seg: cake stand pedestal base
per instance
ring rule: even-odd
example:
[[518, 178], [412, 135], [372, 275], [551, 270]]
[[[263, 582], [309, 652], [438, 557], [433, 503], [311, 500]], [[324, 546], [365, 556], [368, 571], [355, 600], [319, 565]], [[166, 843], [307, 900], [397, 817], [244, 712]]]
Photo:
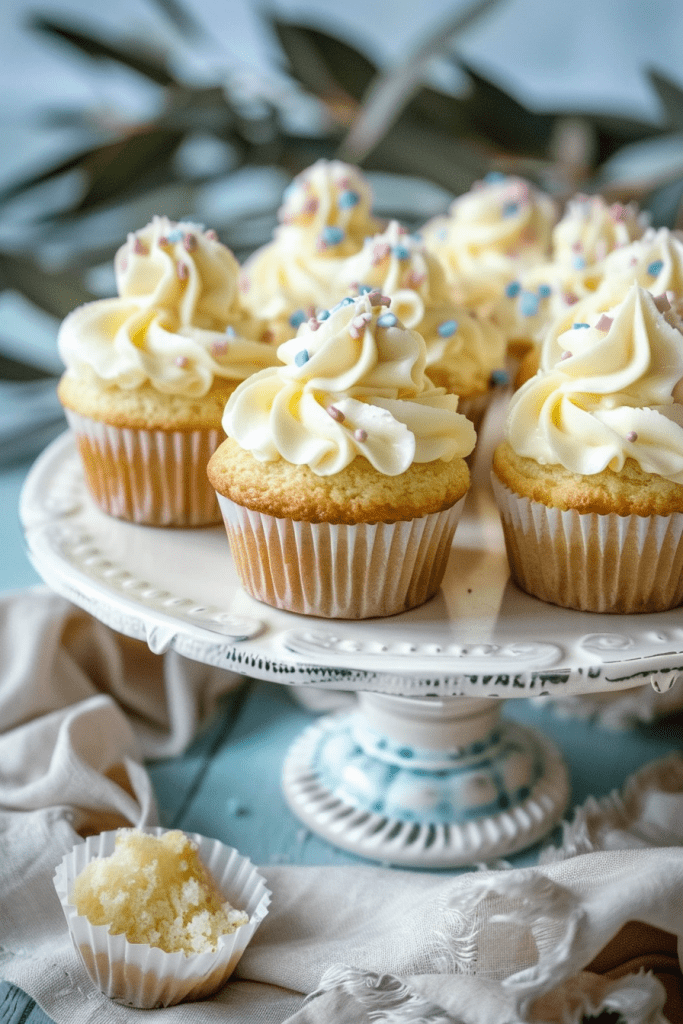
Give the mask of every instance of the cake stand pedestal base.
[[283, 768], [283, 790], [291, 809], [310, 829], [344, 850], [391, 865], [438, 869], [471, 865], [510, 855], [537, 842], [559, 821], [567, 804], [569, 789], [566, 769], [555, 746], [539, 733], [500, 719], [501, 703], [490, 699], [413, 697], [361, 692], [354, 710], [322, 717], [302, 733], [289, 749]]

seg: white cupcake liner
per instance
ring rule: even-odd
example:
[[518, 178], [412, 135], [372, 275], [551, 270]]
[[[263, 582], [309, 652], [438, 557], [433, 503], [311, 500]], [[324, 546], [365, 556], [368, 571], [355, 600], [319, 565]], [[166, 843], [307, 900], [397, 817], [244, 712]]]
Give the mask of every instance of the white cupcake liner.
[[[72, 942], [94, 984], [108, 997], [131, 1006], [147, 1009], [205, 997], [217, 991], [230, 977], [247, 945], [267, 913], [271, 895], [263, 878], [249, 860], [221, 842], [195, 834], [186, 833], [199, 846], [199, 855], [223, 895], [235, 908], [246, 912], [250, 920], [231, 933], [220, 937], [216, 952], [188, 955], [181, 951], [170, 953], [148, 944], [129, 942], [123, 934], [111, 935], [107, 925], [92, 925], [86, 917], [79, 915], [70, 898], [75, 878], [92, 858], [108, 856], [113, 852], [117, 831], [108, 831], [88, 838], [64, 857], [54, 874], [54, 885], [62, 905]], [[141, 830], [158, 836], [169, 830], [161, 828], [145, 828]]]
[[557, 509], [515, 494], [492, 473], [492, 483], [501, 518], [512, 579], [524, 590], [543, 601], [583, 611], [626, 614], [657, 612], [676, 607], [683, 602], [683, 512], [666, 516], [621, 516], [615, 513], [605, 515]]
[[88, 489], [101, 509], [112, 516], [143, 525], [193, 527], [219, 523], [221, 518], [215, 496], [206, 474], [208, 460], [224, 438], [222, 430], [208, 428], [189, 431], [152, 430], [116, 427], [66, 409], [67, 420], [76, 437]]
[[278, 518], [252, 511], [219, 494], [218, 498], [236, 568], [244, 587], [252, 596], [269, 605], [302, 614], [341, 619], [362, 619], [396, 614], [422, 604], [436, 593], [444, 575], [455, 529], [463, 509], [465, 495], [449, 509], [409, 521], [351, 525], [304, 522]]

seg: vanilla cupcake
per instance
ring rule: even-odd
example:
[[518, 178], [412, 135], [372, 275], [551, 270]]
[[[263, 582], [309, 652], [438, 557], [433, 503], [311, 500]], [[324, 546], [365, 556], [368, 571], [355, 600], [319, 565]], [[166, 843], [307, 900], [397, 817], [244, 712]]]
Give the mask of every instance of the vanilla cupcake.
[[621, 303], [607, 313], [594, 313], [585, 321], [578, 321], [544, 349], [542, 369], [513, 396], [507, 418], [504, 442], [494, 451], [493, 484], [499, 505], [512, 577], [523, 589], [545, 601], [586, 611], [628, 613], [662, 611], [683, 602], [683, 408], [673, 397], [683, 373], [683, 323], [664, 295], [656, 298], [634, 282]]
[[88, 488], [100, 508], [113, 516], [148, 525], [198, 526], [221, 521], [214, 495], [206, 480], [206, 462], [224, 437], [220, 422], [227, 398], [237, 384], [252, 373], [278, 361], [273, 347], [258, 340], [264, 328], [238, 302], [239, 265], [232, 254], [214, 235], [191, 223], [173, 223], [159, 216], [143, 229], [130, 237], [114, 258], [118, 296], [85, 304], [68, 315], [59, 329], [58, 348], [66, 367], [57, 392], [77, 441]]
[[253, 315], [268, 322], [276, 344], [292, 337], [302, 322], [315, 315], [316, 310], [327, 308], [346, 292], [340, 288], [338, 276], [344, 260], [361, 249], [365, 238], [381, 231], [381, 223], [371, 215], [372, 193], [367, 181], [356, 167], [339, 161], [321, 159], [298, 175], [286, 189], [278, 214], [279, 224], [271, 241], [257, 250], [244, 264], [241, 280], [243, 302]]
[[122, 829], [89, 837], [64, 857], [55, 874], [54, 884], [61, 902], [73, 944], [94, 984], [108, 997], [137, 1008], [154, 1008], [207, 997], [217, 991], [228, 979], [269, 908], [270, 894], [263, 879], [247, 859], [218, 841], [179, 830], [149, 829]]
[[552, 228], [558, 218], [554, 200], [523, 179], [492, 171], [468, 192], [454, 200], [446, 215], [432, 219], [421, 230], [427, 249], [440, 259], [445, 268], [449, 287], [455, 301], [488, 314], [503, 294], [506, 285], [524, 269], [549, 259]]
[[415, 329], [423, 336], [426, 346], [426, 374], [434, 384], [459, 395], [459, 408], [478, 427], [495, 385], [504, 379], [505, 345], [502, 333], [490, 320], [455, 304], [450, 295], [442, 263], [427, 251], [419, 237], [408, 233], [397, 221], [392, 221], [385, 231], [366, 240], [361, 251], [347, 260], [340, 276], [344, 293], [378, 290], [391, 299], [391, 310], [406, 327]]
[[209, 462], [208, 475], [217, 492], [236, 568], [247, 591], [261, 601], [290, 611], [333, 618], [363, 618], [394, 614], [423, 603], [437, 591], [445, 570], [454, 532], [470, 480], [465, 458], [474, 448], [475, 432], [471, 422], [457, 411], [458, 398], [433, 385], [425, 375], [426, 351], [421, 334], [406, 328], [387, 307], [389, 299], [373, 292], [354, 299], [348, 297], [300, 328], [296, 337], [278, 347], [282, 366], [261, 372], [237, 388], [227, 404], [222, 424], [228, 437]]

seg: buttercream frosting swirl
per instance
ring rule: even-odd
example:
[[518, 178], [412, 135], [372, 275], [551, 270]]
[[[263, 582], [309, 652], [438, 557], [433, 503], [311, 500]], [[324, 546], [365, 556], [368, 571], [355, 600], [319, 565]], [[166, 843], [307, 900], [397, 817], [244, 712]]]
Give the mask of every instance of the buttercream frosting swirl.
[[482, 306], [499, 298], [506, 283], [512, 279], [520, 268], [531, 265], [547, 258], [549, 254], [552, 228], [557, 218], [555, 204], [551, 198], [523, 179], [493, 172], [467, 192], [453, 201], [446, 216], [434, 218], [422, 230], [426, 245], [444, 263], [449, 284], [457, 301]]
[[239, 265], [230, 250], [218, 241], [214, 234], [191, 222], [172, 222], [165, 217], [155, 217], [149, 225], [129, 237], [114, 257], [118, 296], [87, 303], [68, 314], [60, 328], [57, 342], [62, 360], [69, 369], [89, 368], [104, 384], [129, 389], [149, 384], [161, 392], [195, 398], [207, 393], [216, 377], [239, 381], [254, 372], [277, 361], [274, 348], [255, 339], [263, 328], [240, 306], [238, 290]]
[[302, 321], [343, 294], [338, 281], [338, 276], [344, 260], [361, 248], [365, 239], [381, 230], [381, 223], [371, 216], [372, 193], [369, 185], [357, 168], [341, 161], [321, 159], [297, 176], [287, 188], [278, 215], [280, 222], [271, 241], [256, 251], [245, 263], [242, 276], [243, 302], [257, 316], [272, 322], [277, 336], [291, 337]]
[[503, 367], [505, 359], [505, 344], [502, 334], [492, 322], [454, 303], [447, 284], [444, 270], [439, 260], [427, 251], [420, 237], [410, 233], [396, 221], [391, 221], [385, 231], [366, 240], [361, 251], [347, 260], [340, 276], [345, 291], [364, 291], [376, 289], [391, 298], [391, 310], [405, 326], [419, 331], [426, 343], [426, 362], [428, 375], [434, 373], [440, 383], [462, 395], [485, 391], [489, 386], [491, 374]]
[[511, 401], [506, 424], [506, 437], [516, 453], [544, 465], [562, 465], [568, 471], [589, 476], [608, 468], [619, 472], [628, 457], [636, 461], [641, 469], [683, 484], [683, 408], [674, 402], [673, 391], [683, 375], [683, 336], [679, 328], [680, 322], [664, 295], [657, 298], [634, 283], [623, 301], [608, 313], [593, 314], [589, 322], [577, 322], [558, 339], [558, 347], [565, 346], [556, 362], [551, 362], [545, 351], [543, 368], [516, 392]]
[[346, 297], [330, 310], [321, 311], [318, 318], [300, 327], [297, 336], [280, 345], [277, 353], [283, 365], [260, 372], [238, 386], [226, 405], [223, 421], [225, 433], [261, 462], [282, 458], [296, 465], [307, 465], [319, 476], [335, 475], [359, 455], [365, 457], [379, 472], [392, 477], [406, 471], [411, 464], [467, 456], [474, 448], [475, 434], [471, 423], [457, 411], [458, 397], [433, 386], [425, 375], [425, 345], [420, 333], [405, 327], [387, 307], [389, 299], [373, 291], [356, 298]]
[[610, 252], [641, 237], [649, 225], [649, 216], [640, 210], [636, 203], [621, 204], [617, 203], [608, 204], [602, 196], [577, 194], [567, 202], [563, 215], [552, 230], [552, 259], [563, 266], [579, 272], [603, 261]]

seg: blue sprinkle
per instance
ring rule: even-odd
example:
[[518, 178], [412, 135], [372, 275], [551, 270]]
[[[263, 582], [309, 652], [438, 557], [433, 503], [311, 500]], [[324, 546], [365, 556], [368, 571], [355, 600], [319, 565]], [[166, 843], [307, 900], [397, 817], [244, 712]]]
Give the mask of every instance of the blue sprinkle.
[[410, 236], [413, 241], [417, 243], [421, 243], [423, 239], [423, 238], [422, 234], [418, 231], [416, 231]]
[[317, 315], [317, 319], [320, 321], [324, 321], [328, 319], [331, 313], [327, 310], [321, 310]]
[[332, 308], [331, 312], [334, 312], [343, 307], [350, 305], [354, 303], [354, 299], [348, 296], [346, 296], [341, 300]]
[[332, 226], [327, 226], [323, 229], [322, 238], [326, 245], [338, 245], [344, 238], [344, 231], [340, 228]]
[[392, 312], [388, 312], [379, 316], [376, 324], [380, 327], [386, 328], [395, 326], [398, 322], [397, 318]]
[[178, 242], [183, 240], [184, 236], [184, 232], [180, 229], [175, 229], [166, 236], [168, 241], [172, 243]]
[[303, 310], [299, 309], [292, 313], [289, 319], [290, 325], [294, 328], [298, 328], [301, 324], [307, 320], [307, 315]]
[[573, 329], [588, 328], [589, 328], [590, 324], [583, 322], [575, 322], [573, 325]]
[[348, 190], [341, 194], [338, 201], [338, 205], [340, 209], [352, 208], [360, 202], [360, 197], [356, 191]]
[[506, 385], [509, 383], [510, 377], [508, 373], [505, 369], [496, 369], [492, 371], [490, 379], [493, 386], [502, 385]]
[[444, 228], [440, 228], [436, 233], [436, 237], [441, 241], [445, 241], [448, 236], [447, 230]]
[[519, 207], [518, 203], [514, 202], [507, 202], [503, 208], [502, 213], [504, 217], [510, 217], [515, 215], [519, 211]]
[[663, 261], [658, 260], [653, 262], [648, 266], [647, 271], [649, 275], [654, 277], [658, 276], [661, 271], [663, 267]]
[[447, 320], [438, 325], [437, 332], [441, 338], [446, 338], [451, 337], [458, 329], [458, 322], [455, 320]]
[[546, 284], [541, 284], [538, 289], [538, 294], [540, 298], [548, 298], [552, 294], [552, 290], [550, 286]]
[[372, 286], [365, 284], [360, 284], [358, 287], [358, 294], [361, 295], [366, 294], [372, 291]]
[[514, 281], [508, 284], [505, 289], [505, 293], [507, 297], [511, 298], [515, 298], [519, 293], [521, 289], [520, 282]]
[[577, 255], [572, 260], [572, 264], [574, 268], [580, 270], [585, 268], [586, 264], [585, 256]]
[[230, 325], [228, 325], [225, 330], [226, 337], [233, 338], [237, 335], [236, 334], [234, 327]]
[[410, 257], [410, 253], [408, 249], [404, 246], [397, 246], [393, 247], [393, 254], [400, 260], [405, 260]]
[[520, 311], [523, 316], [533, 316], [537, 314], [539, 309], [539, 298], [535, 293], [524, 291], [520, 299]]
[[505, 174], [499, 171], [490, 171], [484, 176], [484, 181], [488, 183], [497, 183], [501, 182], [505, 180]]
[[309, 361], [309, 353], [305, 348], [297, 352], [294, 358], [295, 364], [298, 366], [302, 366]]

